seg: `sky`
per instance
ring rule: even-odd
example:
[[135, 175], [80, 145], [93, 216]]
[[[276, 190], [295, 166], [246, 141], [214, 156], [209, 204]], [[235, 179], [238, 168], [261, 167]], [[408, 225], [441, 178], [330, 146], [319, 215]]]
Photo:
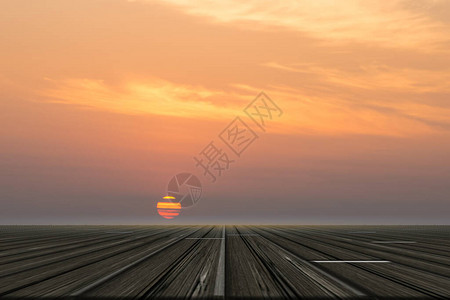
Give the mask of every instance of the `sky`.
[[[0, 224], [369, 224], [450, 224], [450, 0], [345, 1], [187, 0], [38, 0], [0, 0], [0, 181]], [[167, 186], [172, 177], [183, 172], [193, 173], [202, 183], [202, 197], [195, 205], [182, 210], [178, 217], [168, 221], [157, 214], [156, 204], [167, 194]], [[257, 137], [238, 157], [219, 137], [237, 116]], [[234, 162], [213, 181], [195, 161], [211, 141]], [[282, 112], [267, 120], [264, 132], [243, 110], [263, 91]]]

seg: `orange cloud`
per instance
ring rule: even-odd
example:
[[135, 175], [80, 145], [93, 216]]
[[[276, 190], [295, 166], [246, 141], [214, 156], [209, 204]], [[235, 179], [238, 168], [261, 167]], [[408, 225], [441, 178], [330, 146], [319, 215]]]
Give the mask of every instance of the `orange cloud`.
[[[435, 44], [448, 41], [449, 31], [444, 25], [425, 14], [426, 9], [414, 11], [406, 8], [404, 1], [399, 0], [391, 1], [369, 1], [365, 0], [347, 1], [322, 0], [308, 1], [264, 1], [260, 0], [244, 1], [226, 1], [222, 0], [214, 1], [165, 0], [160, 2], [169, 3], [179, 7], [188, 14], [206, 17], [216, 22], [238, 24], [244, 24], [248, 29], [248, 22], [252, 22], [252, 28], [268, 29], [281, 27], [306, 33], [319, 39], [336, 42], [354, 41], [368, 43], [381, 44], [387, 47], [422, 47], [418, 50], [425, 51], [435, 50]], [[442, 1], [435, 0], [427, 5], [431, 6], [436, 5]]]
[[178, 84], [160, 79], [153, 78], [145, 81], [130, 81], [117, 85], [110, 85], [101, 80], [85, 79], [70, 79], [58, 81], [54, 81], [54, 88], [42, 92], [49, 102], [75, 104], [88, 108], [128, 114], [150, 114], [197, 118], [216, 118], [235, 114], [237, 107], [236, 100], [238, 96], [197, 86]]
[[377, 90], [381, 89], [388, 90], [394, 90], [406, 92], [422, 93], [431, 92], [450, 92], [450, 72], [446, 71], [426, 70], [407, 68], [396, 68], [385, 65], [373, 64], [361, 65], [358, 72], [350, 72], [340, 69], [320, 66], [312, 64], [296, 64], [286, 65], [273, 62], [263, 63], [263, 66], [290, 72], [312, 74], [320, 76], [325, 82], [346, 86], [370, 90]]
[[[408, 101], [391, 101], [387, 99], [383, 101], [371, 94], [363, 101], [356, 100], [345, 94], [349, 88], [360, 87], [364, 80], [348, 74], [339, 75], [336, 70], [332, 72], [318, 68], [309, 69], [325, 77], [325, 81], [319, 81], [315, 83], [341, 87], [329, 93], [317, 92], [311, 93], [308, 88], [271, 86], [264, 91], [285, 111], [283, 117], [272, 122], [269, 131], [284, 134], [369, 134], [393, 136], [413, 135], [429, 133], [437, 130], [436, 124], [446, 124], [450, 110]], [[47, 101], [77, 105], [89, 108], [125, 114], [148, 114], [194, 118], [200, 121], [210, 119], [226, 121], [237, 115], [243, 115], [242, 110], [253, 98], [240, 93], [179, 84], [154, 78], [146, 81], [127, 81], [116, 86], [107, 84], [101, 80], [85, 79], [71, 79], [54, 82], [54, 88], [43, 91]], [[390, 81], [382, 76], [396, 78], [395, 74], [387, 75], [368, 75], [368, 79], [375, 77], [367, 87], [375, 89]], [[257, 87], [244, 84], [233, 84], [232, 88], [256, 94], [260, 91]]]
[[352, 72], [333, 68], [314, 65], [287, 65], [271, 62], [263, 65], [283, 72], [302, 73], [314, 79], [297, 86], [272, 86], [273, 90], [269, 92], [276, 97], [293, 99], [288, 101], [286, 111], [298, 112], [295, 120], [291, 120], [292, 124], [303, 124], [303, 128], [320, 132], [389, 135], [408, 135], [427, 134], [438, 131], [450, 129], [449, 115], [450, 107], [444, 107], [428, 96], [428, 101], [421, 102], [414, 98], [422, 94], [437, 93], [446, 94], [450, 93], [450, 73], [443, 71], [433, 71], [372, 65], [362, 66], [358, 72]]

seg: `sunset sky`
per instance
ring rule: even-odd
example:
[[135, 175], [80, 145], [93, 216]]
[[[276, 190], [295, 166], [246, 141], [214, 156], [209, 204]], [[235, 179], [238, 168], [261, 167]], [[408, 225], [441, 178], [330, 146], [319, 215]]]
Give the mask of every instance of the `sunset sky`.
[[[114, 0], [0, 0], [0, 224], [148, 224], [207, 223], [390, 224], [449, 224], [450, 206], [450, 0], [341, 1], [323, 0], [300, 1]], [[236, 162], [212, 184], [192, 159], [212, 140], [228, 151], [217, 136], [238, 115], [260, 136], [239, 158], [228, 153]], [[201, 201], [172, 220], [163, 219], [157, 214], [156, 203], [166, 195], [168, 181], [179, 172], [191, 172], [198, 176], [204, 188]], [[283, 110], [283, 115], [270, 121], [264, 133], [242, 111], [262, 90]]]

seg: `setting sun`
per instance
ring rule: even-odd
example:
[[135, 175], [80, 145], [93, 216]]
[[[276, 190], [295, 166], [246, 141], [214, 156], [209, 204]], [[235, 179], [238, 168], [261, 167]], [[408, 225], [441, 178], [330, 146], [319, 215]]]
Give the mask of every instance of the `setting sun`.
[[[157, 209], [159, 214], [163, 217], [167, 219], [172, 219], [177, 216], [178, 216], [181, 210], [181, 204], [179, 203], [161, 201], [157, 203]], [[175, 200], [175, 197], [170, 196], [166, 196], [162, 199], [169, 200]]]

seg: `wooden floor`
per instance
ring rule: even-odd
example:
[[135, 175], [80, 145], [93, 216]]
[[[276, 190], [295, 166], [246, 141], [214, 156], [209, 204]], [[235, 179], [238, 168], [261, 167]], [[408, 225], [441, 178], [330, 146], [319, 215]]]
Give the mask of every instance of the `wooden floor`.
[[0, 226], [0, 297], [20, 299], [29, 297], [56, 298], [63, 296], [113, 298], [197, 297], [210, 298], [344, 298], [349, 297], [416, 298], [450, 298], [450, 226], [167, 226]]

